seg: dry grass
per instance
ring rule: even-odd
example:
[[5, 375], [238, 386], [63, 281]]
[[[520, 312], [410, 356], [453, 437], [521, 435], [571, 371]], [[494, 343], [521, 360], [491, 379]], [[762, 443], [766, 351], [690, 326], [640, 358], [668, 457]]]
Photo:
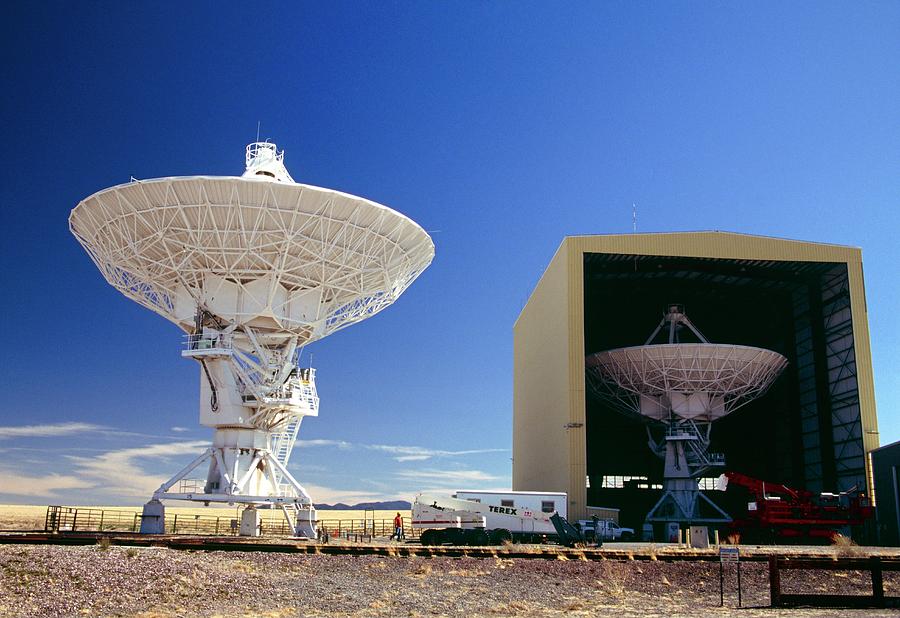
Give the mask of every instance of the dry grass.
[[432, 567], [429, 563], [424, 563], [416, 566], [415, 568], [411, 569], [408, 575], [413, 578], [421, 579], [429, 576], [432, 572]]
[[616, 599], [623, 599], [627, 592], [626, 581], [627, 577], [626, 570], [617, 565], [612, 565], [608, 563], [603, 563], [601, 569], [602, 577], [596, 581], [596, 585], [606, 594]]
[[850, 558], [864, 555], [865, 553], [853, 540], [840, 534], [836, 534], [832, 540], [832, 547], [835, 557], [840, 558]]
[[466, 569], [452, 569], [448, 571], [448, 575], [452, 576], [468, 578], [475, 577], [481, 577], [489, 574], [485, 570], [474, 568], [476, 569]]
[[[40, 530], [44, 528], [47, 505], [8, 505], [0, 504], [0, 530]], [[166, 510], [167, 518], [178, 514], [179, 518], [199, 515], [204, 516], [237, 518], [239, 513], [237, 508], [224, 506], [195, 507], [167, 506]], [[367, 512], [360, 510], [317, 510], [319, 520], [363, 520]], [[84, 506], [79, 508], [117, 511], [132, 514], [142, 512], [142, 506]], [[262, 511], [263, 519], [280, 523], [284, 517], [281, 510]], [[392, 520], [397, 511], [377, 510], [373, 514], [376, 520]], [[410, 519], [410, 511], [400, 511], [407, 523]]]

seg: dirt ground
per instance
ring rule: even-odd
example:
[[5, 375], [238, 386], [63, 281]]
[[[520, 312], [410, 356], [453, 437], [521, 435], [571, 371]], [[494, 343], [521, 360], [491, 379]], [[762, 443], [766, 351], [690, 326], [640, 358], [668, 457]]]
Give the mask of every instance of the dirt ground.
[[[744, 609], [737, 609], [735, 571], [727, 578], [726, 608], [719, 608], [719, 564], [710, 562], [527, 560], [516, 559], [424, 558], [274, 554], [255, 552], [188, 552], [165, 549], [92, 546], [81, 547], [0, 545], [0, 615], [10, 618], [80, 616], [202, 617], [227, 616], [455, 616], [554, 615], [662, 617], [699, 615], [745, 617], [786, 615], [788, 610], [769, 610], [767, 564], [749, 561], [741, 566]], [[784, 592], [871, 593], [869, 574], [821, 571], [783, 572]], [[836, 610], [790, 609], [790, 616], [877, 616], [898, 615], [887, 610]], [[885, 573], [885, 594], [900, 595], [900, 573]]]

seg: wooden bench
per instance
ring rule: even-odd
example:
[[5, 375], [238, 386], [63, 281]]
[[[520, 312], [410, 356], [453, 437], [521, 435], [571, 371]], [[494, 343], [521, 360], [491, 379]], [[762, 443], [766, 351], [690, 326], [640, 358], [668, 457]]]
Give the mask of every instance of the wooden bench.
[[[882, 559], [878, 557], [831, 559], [793, 559], [782, 557], [770, 556], [769, 562], [770, 599], [772, 607], [797, 607], [802, 606], [828, 608], [875, 608], [900, 607], [900, 597], [888, 597], [884, 596], [883, 571], [900, 571], [900, 559]], [[810, 570], [867, 571], [871, 574], [872, 588], [872, 595], [812, 594], [786, 594], [781, 592], [781, 570]]]

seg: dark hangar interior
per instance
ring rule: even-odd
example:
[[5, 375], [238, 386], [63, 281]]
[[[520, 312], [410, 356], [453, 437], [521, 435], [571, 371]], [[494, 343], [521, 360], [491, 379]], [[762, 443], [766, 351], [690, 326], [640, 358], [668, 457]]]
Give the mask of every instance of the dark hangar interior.
[[[590, 253], [584, 255], [584, 355], [609, 349], [642, 345], [657, 325], [669, 304], [677, 303], [710, 342], [755, 346], [774, 350], [788, 358], [789, 365], [767, 393], [713, 425], [711, 451], [725, 453], [727, 469], [813, 491], [836, 491], [865, 486], [865, 468], [847, 268], [843, 263], [796, 261], [770, 261]], [[623, 524], [638, 529], [644, 515], [661, 494], [652, 484], [662, 482], [663, 462], [649, 451], [645, 427], [639, 419], [627, 416], [591, 394], [586, 388], [586, 421], [588, 486], [588, 506], [619, 505]], [[708, 496], [727, 510], [739, 498], [713, 490]]]

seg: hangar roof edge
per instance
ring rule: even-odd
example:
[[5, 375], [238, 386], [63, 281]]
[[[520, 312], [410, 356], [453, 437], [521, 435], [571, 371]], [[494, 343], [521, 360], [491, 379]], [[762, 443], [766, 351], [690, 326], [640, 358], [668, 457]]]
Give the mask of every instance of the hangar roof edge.
[[876, 453], [876, 452], [890, 449], [894, 449], [900, 447], [900, 441], [897, 441], [884, 445], [883, 445], [871, 450], [870, 453]]
[[772, 240], [782, 242], [824, 246], [845, 249], [852, 249], [861, 251], [861, 247], [856, 246], [781, 237], [719, 230], [689, 230], [687, 231], [652, 232], [619, 233], [611, 234], [576, 234], [564, 236], [564, 241], [568, 239], [600, 237], [601, 238], [622, 238], [648, 236], [687, 236], [698, 235], [721, 236], [738, 236], [743, 238]]

